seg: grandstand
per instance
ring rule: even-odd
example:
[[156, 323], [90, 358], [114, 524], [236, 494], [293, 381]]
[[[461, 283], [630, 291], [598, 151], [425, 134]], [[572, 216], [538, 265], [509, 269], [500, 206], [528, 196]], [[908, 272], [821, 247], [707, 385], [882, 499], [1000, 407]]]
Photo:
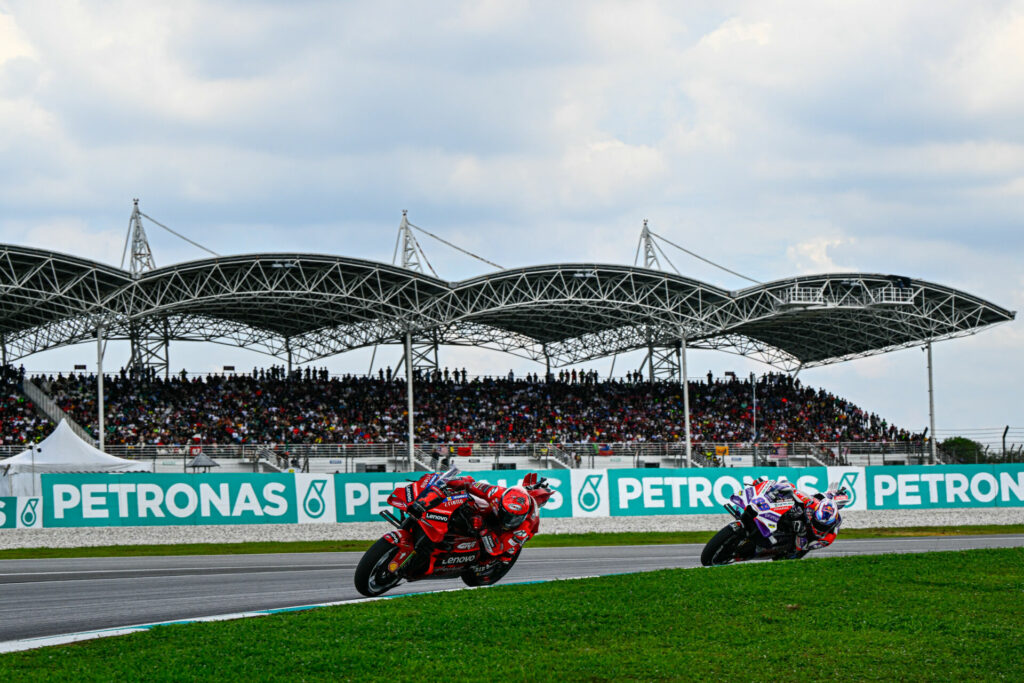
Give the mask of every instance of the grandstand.
[[[504, 269], [455, 283], [424, 273], [426, 259], [413, 231], [404, 212], [399, 232], [402, 264], [392, 265], [341, 256], [282, 253], [221, 256], [156, 268], [142, 226], [143, 215], [136, 202], [130, 223], [131, 267], [126, 270], [51, 251], [0, 244], [0, 347], [4, 367], [44, 350], [68, 345], [117, 339], [132, 343], [132, 368], [103, 382], [77, 376], [45, 379], [43, 388], [21, 376], [5, 408], [27, 398], [58, 420], [67, 411], [105, 446], [109, 430], [90, 416], [112, 420], [111, 449], [156, 448], [175, 453], [192, 445], [181, 423], [156, 436], [124, 422], [147, 411], [175, 411], [162, 392], [180, 391], [186, 380], [171, 380], [169, 346], [176, 341], [204, 341], [255, 349], [283, 361], [280, 378], [218, 380], [218, 392], [243, 396], [270, 380], [304, 392], [303, 411], [352, 431], [373, 422], [327, 404], [320, 392], [357, 388], [384, 398], [366, 407], [389, 424], [361, 442], [338, 439], [313, 443], [304, 435], [250, 425], [237, 414], [241, 406], [219, 399], [216, 421], [242, 425], [245, 436], [237, 439], [221, 424], [201, 439], [204, 449], [287, 449], [302, 457], [325, 455], [329, 466], [350, 467], [353, 456], [331, 457], [329, 449], [384, 448], [376, 458], [389, 468], [427, 466], [433, 444], [443, 443], [478, 454], [482, 465], [497, 466], [502, 458], [523, 457], [554, 466], [572, 466], [605, 450], [631, 465], [777, 462], [812, 464], [849, 461], [860, 456], [850, 444], [877, 442], [863, 456], [935, 459], [934, 439], [923, 453], [923, 436], [880, 429], [881, 419], [848, 406], [848, 420], [831, 433], [793, 427], [795, 416], [784, 414], [768, 425], [777, 390], [803, 369], [913, 346], [928, 347], [935, 341], [972, 334], [1015, 317], [1015, 313], [963, 291], [903, 276], [857, 273], [794, 277], [732, 291], [659, 269], [658, 253], [668, 258], [645, 223], [641, 239], [645, 265], [563, 264]], [[439, 380], [438, 348], [447, 345], [468, 345], [501, 350], [542, 363], [545, 372], [528, 386], [573, 397], [579, 409], [606, 404], [610, 416], [623, 418], [621, 403], [650, 416], [650, 425], [613, 428], [598, 416], [575, 429], [537, 422], [542, 434], [501, 433], [493, 415], [489, 429], [473, 426], [456, 440], [430, 430], [457, 422], [448, 388], [474, 385]], [[679, 380], [686, 375], [686, 352], [693, 348], [723, 350], [756, 359], [792, 376], [771, 375], [758, 379], [763, 404], [749, 407], [751, 430], [739, 414], [731, 434], [714, 429], [700, 402], [717, 389]], [[296, 388], [295, 367], [354, 349], [387, 344], [404, 345], [403, 361], [390, 378], [315, 380]], [[648, 353], [632, 383], [558, 381], [559, 368], [635, 350]], [[38, 427], [23, 416], [25, 440], [33, 440]], [[111, 388], [112, 411], [102, 409], [106, 382]], [[245, 453], [271, 470], [284, 464]], [[673, 406], [671, 415], [660, 414], [661, 404]], [[523, 392], [514, 384], [495, 391]], [[666, 391], [680, 400], [665, 402]]]

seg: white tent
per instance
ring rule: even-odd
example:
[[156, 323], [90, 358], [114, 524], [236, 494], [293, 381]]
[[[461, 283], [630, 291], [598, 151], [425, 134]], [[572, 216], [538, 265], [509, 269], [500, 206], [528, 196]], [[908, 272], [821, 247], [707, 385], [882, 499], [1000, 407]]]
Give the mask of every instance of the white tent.
[[19, 454], [0, 461], [0, 495], [28, 496], [38, 494], [40, 490], [39, 475], [43, 473], [130, 472], [151, 472], [153, 465], [115, 457], [102, 452], [76, 435], [68, 424], [63, 419], [56, 429], [45, 439]]

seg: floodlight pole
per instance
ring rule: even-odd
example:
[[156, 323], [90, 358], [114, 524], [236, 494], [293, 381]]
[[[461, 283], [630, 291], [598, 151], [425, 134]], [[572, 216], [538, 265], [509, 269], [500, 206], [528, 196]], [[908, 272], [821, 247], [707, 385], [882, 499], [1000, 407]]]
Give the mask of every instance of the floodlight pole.
[[405, 338], [405, 345], [406, 361], [405, 365], [407, 386], [408, 437], [408, 459], [410, 472], [414, 471], [414, 412], [413, 375], [411, 357], [411, 351], [412, 345], [411, 336], [411, 332], [407, 332]]
[[686, 444], [685, 448], [686, 456], [686, 468], [691, 467], [691, 435], [690, 412], [686, 357], [687, 340], [683, 335], [678, 352], [678, 357], [681, 375], [681, 381], [683, 390], [685, 421], [685, 436]]
[[753, 456], [754, 466], [758, 466], [757, 441], [757, 407], [756, 384], [756, 377], [754, 372], [751, 372], [750, 376], [752, 387], [752, 404], [753, 448]]
[[98, 423], [98, 446], [100, 451], [104, 451], [105, 437], [104, 414], [104, 386], [103, 363], [104, 350], [103, 347], [103, 337], [104, 329], [102, 324], [98, 324], [96, 332], [97, 342], [97, 369]]
[[935, 427], [934, 397], [933, 382], [933, 371], [932, 344], [929, 340], [926, 345], [927, 355], [928, 387], [930, 425], [929, 429], [931, 437], [930, 440], [930, 464], [935, 464], [937, 457], [936, 453], [937, 449]]

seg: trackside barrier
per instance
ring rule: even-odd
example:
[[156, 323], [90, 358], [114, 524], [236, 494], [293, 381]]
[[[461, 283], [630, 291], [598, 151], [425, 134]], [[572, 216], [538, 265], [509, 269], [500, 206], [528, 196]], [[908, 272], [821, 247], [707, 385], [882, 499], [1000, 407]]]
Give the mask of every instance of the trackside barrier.
[[42, 497], [0, 497], [0, 529], [31, 528], [37, 528], [42, 527]]
[[[0, 498], [0, 529], [27, 526], [66, 527], [357, 522], [379, 521], [378, 511], [388, 508], [386, 499], [394, 488], [411, 480], [409, 473], [296, 474], [288, 473], [186, 474], [127, 473], [123, 474], [42, 474], [42, 498]], [[719, 513], [729, 496], [761, 475], [792, 481], [800, 489], [823, 491], [831, 480], [843, 483], [852, 494], [851, 510], [888, 510], [1024, 506], [1024, 464], [949, 466], [685, 469], [557, 470], [544, 472], [554, 492], [541, 517], [592, 517]], [[520, 483], [527, 471], [492, 471], [481, 480], [504, 486]]]

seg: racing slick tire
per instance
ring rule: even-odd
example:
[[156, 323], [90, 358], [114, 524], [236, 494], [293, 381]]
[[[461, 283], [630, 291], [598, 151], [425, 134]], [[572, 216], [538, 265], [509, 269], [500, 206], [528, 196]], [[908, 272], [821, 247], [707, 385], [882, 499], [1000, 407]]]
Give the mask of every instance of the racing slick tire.
[[506, 562], [497, 561], [485, 572], [478, 574], [471, 567], [461, 574], [462, 581], [468, 586], [473, 587], [485, 585], [491, 585], [496, 583], [508, 573], [517, 560], [523, 548], [519, 547], [510, 561]]
[[701, 552], [701, 562], [703, 566], [724, 565], [732, 563], [735, 558], [735, 552], [739, 543], [743, 540], [744, 534], [742, 528], [737, 528], [738, 524], [729, 524], [716, 533]]
[[398, 547], [382, 538], [374, 543], [363, 556], [357, 566], [354, 576], [354, 585], [358, 592], [367, 597], [379, 596], [394, 587], [401, 581], [401, 577], [387, 570], [387, 565], [398, 550]]

